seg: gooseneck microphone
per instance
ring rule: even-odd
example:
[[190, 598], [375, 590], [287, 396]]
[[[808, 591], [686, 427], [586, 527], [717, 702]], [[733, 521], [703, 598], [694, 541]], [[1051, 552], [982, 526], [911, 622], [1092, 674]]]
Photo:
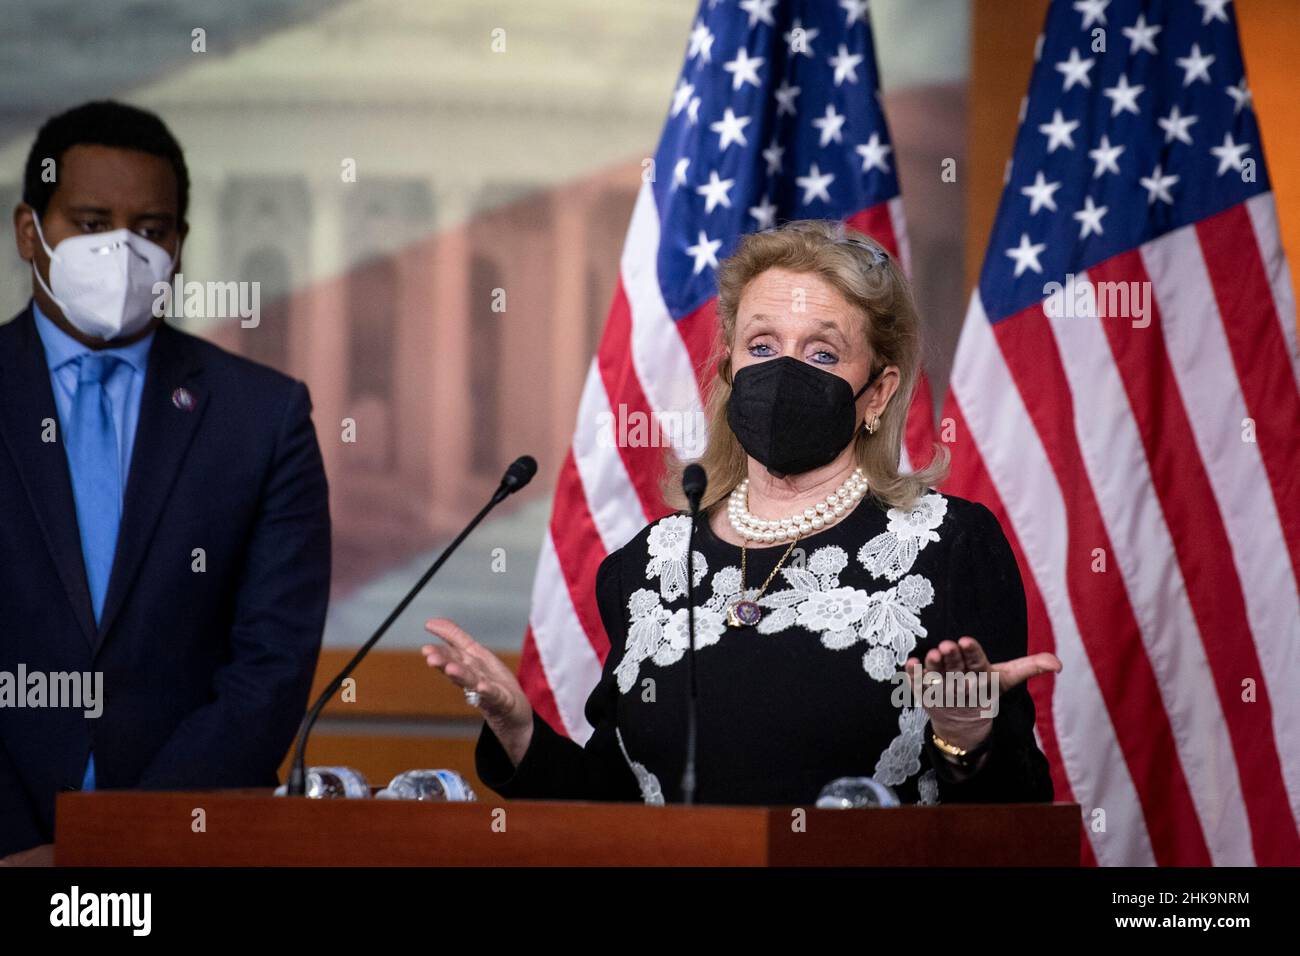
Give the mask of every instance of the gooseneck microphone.
[[537, 462], [533, 457], [525, 455], [519, 458], [508, 467], [497, 489], [488, 502], [449, 545], [415, 584], [374, 633], [359, 649], [342, 671], [326, 687], [303, 718], [297, 735], [294, 756], [286, 787], [288, 796], [304, 796], [306, 787], [305, 751], [308, 737], [325, 705], [341, 687], [343, 683], [448, 558], [492, 509], [511, 494], [525, 487], [537, 472]]
[[699, 514], [700, 502], [707, 486], [707, 476], [702, 466], [692, 463], [684, 469], [682, 483], [683, 491], [689, 505], [691, 520], [687, 549], [687, 585], [688, 635], [689, 645], [687, 661], [688, 687], [687, 712], [687, 732], [685, 761], [681, 785], [684, 805], [694, 805], [696, 790], [697, 712], [698, 702], [695, 662], [696, 649], [694, 611], [693, 539]]

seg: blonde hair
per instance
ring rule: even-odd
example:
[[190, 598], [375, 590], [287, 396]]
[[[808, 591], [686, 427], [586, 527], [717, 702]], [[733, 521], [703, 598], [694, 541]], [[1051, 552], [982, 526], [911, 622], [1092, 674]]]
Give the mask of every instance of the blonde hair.
[[[919, 322], [908, 282], [897, 263], [878, 242], [835, 221], [806, 220], [746, 236], [734, 254], [722, 263], [717, 272], [719, 334], [716, 341], [716, 373], [706, 395], [707, 445], [698, 462], [705, 470], [709, 484], [700, 505], [703, 511], [723, 501], [747, 475], [747, 456], [728, 424], [727, 409], [731, 393], [731, 355], [740, 300], [748, 285], [761, 274], [775, 268], [819, 276], [837, 290], [863, 317], [862, 329], [873, 354], [872, 374], [892, 365], [899, 369], [899, 386], [881, 415], [874, 435], [858, 427], [854, 439], [854, 458], [867, 477], [870, 495], [890, 507], [909, 508], [930, 487], [947, 476], [949, 456], [946, 448], [935, 444], [931, 464], [913, 473], [900, 473], [898, 465], [908, 412], [920, 369], [921, 349]], [[661, 492], [669, 506], [683, 511], [688, 506], [680, 485], [685, 463], [669, 449]]]

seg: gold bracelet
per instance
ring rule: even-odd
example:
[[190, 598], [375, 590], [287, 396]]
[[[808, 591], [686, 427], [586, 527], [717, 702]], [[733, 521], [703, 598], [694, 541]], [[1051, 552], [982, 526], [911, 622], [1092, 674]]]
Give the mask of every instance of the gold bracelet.
[[968, 754], [967, 750], [951, 744], [941, 738], [935, 733], [932, 732], [932, 740], [936, 747], [946, 754], [957, 757], [964, 757]]

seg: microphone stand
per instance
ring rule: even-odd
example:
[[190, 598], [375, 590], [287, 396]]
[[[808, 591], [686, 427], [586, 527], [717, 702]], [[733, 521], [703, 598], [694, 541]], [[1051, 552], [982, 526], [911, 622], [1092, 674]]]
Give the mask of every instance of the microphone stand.
[[[380, 640], [392, 624], [405, 610], [418, 593], [466, 538], [493, 508], [530, 479], [531, 473], [515, 486], [508, 486], [510, 472], [488, 502], [442, 553], [409, 591], [374, 633], [357, 651], [346, 666], [322, 692], [300, 723], [291, 770], [286, 785], [287, 796], [305, 796], [306, 786], [305, 751], [308, 737], [325, 706], [376, 643]], [[535, 472], [535, 461], [532, 466]]]
[[688, 645], [687, 668], [688, 682], [686, 755], [681, 785], [684, 805], [694, 805], [697, 785], [696, 764], [698, 712], [698, 693], [696, 675], [696, 641], [695, 637], [693, 545], [696, 522], [699, 516], [699, 505], [705, 486], [704, 470], [696, 464], [687, 467], [683, 480], [683, 488], [689, 503], [691, 518], [687, 550], [687, 582], [686, 587], [688, 618]]

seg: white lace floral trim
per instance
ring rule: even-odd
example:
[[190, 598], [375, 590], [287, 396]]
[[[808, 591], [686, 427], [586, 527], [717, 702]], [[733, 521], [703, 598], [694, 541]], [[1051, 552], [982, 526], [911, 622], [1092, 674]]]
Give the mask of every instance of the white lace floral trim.
[[[665, 602], [670, 603], [686, 593], [687, 550], [690, 537], [691, 519], [685, 515], [672, 515], [659, 520], [650, 530], [647, 547], [650, 558], [645, 573], [647, 580], [659, 577], [661, 594]], [[696, 586], [703, 578], [708, 568], [702, 554], [697, 551], [693, 554], [695, 582]]]
[[898, 721], [900, 733], [879, 756], [874, 773], [875, 780], [891, 786], [898, 786], [921, 770], [920, 756], [923, 744], [923, 732], [929, 717], [922, 707], [903, 708]]
[[910, 569], [920, 551], [929, 543], [939, 541], [937, 530], [946, 515], [947, 499], [938, 493], [922, 496], [910, 511], [905, 512], [897, 508], [889, 508], [887, 530], [868, 541], [858, 552], [858, 559], [875, 578], [883, 576], [892, 581], [897, 580]]
[[[796, 624], [819, 634], [821, 642], [828, 649], [841, 650], [863, 641], [869, 646], [863, 656], [864, 671], [875, 680], [888, 681], [904, 663], [920, 638], [926, 637], [927, 631], [920, 621], [919, 612], [933, 602], [934, 586], [921, 575], [910, 575], [893, 587], [871, 593], [850, 587], [839, 587], [836, 574], [814, 574], [811, 569], [785, 569], [783, 573], [792, 589], [767, 594], [757, 602], [769, 610], [756, 628], [761, 633], [774, 633]], [[830, 546], [813, 554], [825, 566], [843, 567], [847, 560], [841, 548]]]
[[[654, 592], [647, 589], [637, 589], [629, 600], [630, 621], [626, 646], [623, 657], [614, 671], [620, 692], [627, 693], [635, 685], [642, 662], [649, 660], [660, 666], [668, 666], [680, 660], [689, 646], [688, 610], [684, 607], [670, 612], [660, 601]], [[697, 649], [717, 644], [726, 628], [723, 610], [711, 606], [695, 608], [695, 632]]]
[[644, 802], [648, 805], [663, 806], [665, 802], [661, 786], [656, 775], [648, 770], [642, 763], [632, 760], [626, 748], [619, 728], [615, 728], [616, 738], [621, 751], [636, 779]]
[[[784, 567], [781, 573], [789, 587], [766, 594], [757, 601], [767, 612], [757, 626], [758, 633], [773, 634], [797, 625], [819, 635], [822, 645], [836, 651], [864, 642], [863, 670], [875, 680], [889, 681], [927, 633], [919, 614], [934, 601], [934, 586], [921, 574], [907, 574], [924, 545], [940, 539], [937, 530], [948, 508], [944, 496], [934, 494], [923, 497], [909, 513], [890, 508], [888, 528], [861, 548], [856, 559], [872, 574], [898, 583], [874, 592], [840, 585], [839, 576], [850, 560], [843, 548], [833, 544], [814, 550], [803, 567]], [[674, 514], [650, 528], [646, 580], [659, 579], [659, 592], [642, 587], [628, 597], [629, 625], [624, 654], [615, 671], [620, 692], [627, 693], [635, 686], [642, 664], [647, 660], [664, 667], [680, 661], [689, 644], [687, 609], [670, 610], [664, 604], [685, 594], [685, 557], [690, 518]], [[697, 650], [717, 644], [726, 631], [726, 610], [741, 594], [739, 568], [727, 565], [713, 574], [710, 596], [695, 609]], [[706, 558], [697, 551], [694, 557], [697, 588], [708, 572]]]
[[918, 780], [918, 803], [925, 805], [936, 805], [940, 803], [937, 776], [934, 769], [929, 769]]
[[[850, 560], [844, 549], [832, 544], [813, 551], [804, 566], [781, 569], [789, 588], [768, 593], [757, 601], [767, 611], [757, 626], [758, 633], [774, 634], [797, 625], [819, 635], [823, 647], [837, 651], [865, 643], [862, 668], [874, 681], [889, 682], [927, 632], [919, 613], [934, 602], [934, 587], [925, 576], [908, 573], [924, 546], [940, 540], [938, 530], [947, 512], [947, 500], [940, 494], [923, 496], [911, 510], [889, 509], [887, 529], [859, 549], [856, 560], [875, 577], [898, 583], [874, 592], [840, 585], [839, 576]], [[614, 673], [621, 693], [628, 693], [636, 684], [644, 661], [667, 667], [684, 657], [689, 641], [687, 609], [669, 610], [665, 605], [686, 594], [686, 554], [691, 519], [675, 514], [656, 523], [649, 532], [646, 580], [660, 579], [658, 591], [645, 588], [634, 591], [628, 600], [629, 626], [624, 654]], [[923, 708], [906, 708], [899, 713], [899, 734], [879, 756], [874, 776], [883, 783], [896, 787], [919, 772], [926, 714]], [[726, 565], [713, 575], [710, 596], [695, 608], [697, 650], [717, 644], [726, 632], [726, 610], [741, 594], [739, 567]], [[663, 803], [658, 778], [629, 757], [619, 735], [619, 743], [649, 803], [653, 795]], [[931, 770], [917, 781], [922, 803], [938, 802], [937, 780]], [[695, 587], [707, 576], [707, 561], [698, 550], [694, 555]]]

